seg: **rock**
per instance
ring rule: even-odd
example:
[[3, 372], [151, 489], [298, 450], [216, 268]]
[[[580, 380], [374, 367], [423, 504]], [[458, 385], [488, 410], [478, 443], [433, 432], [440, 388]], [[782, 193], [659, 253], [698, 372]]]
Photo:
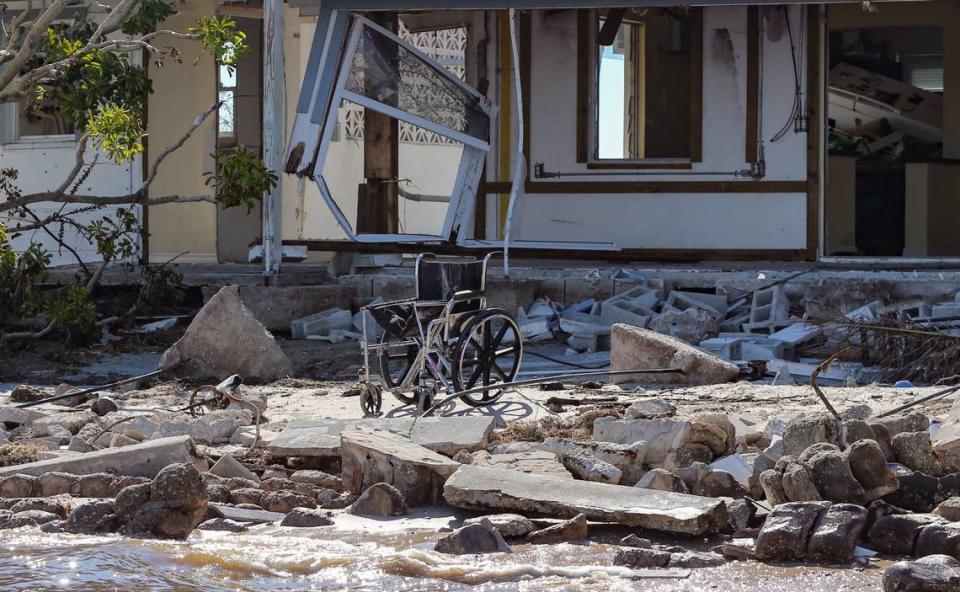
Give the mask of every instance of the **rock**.
[[853, 559], [854, 550], [861, 533], [866, 525], [867, 513], [865, 508], [850, 504], [835, 504], [820, 513], [815, 523], [807, 545], [807, 552], [810, 557], [819, 561], [837, 563], [846, 563]]
[[647, 549], [652, 548], [652, 542], [648, 539], [639, 537], [635, 534], [630, 534], [620, 540], [619, 544], [623, 546], [641, 548]]
[[121, 448], [101, 450], [80, 455], [40, 461], [16, 466], [0, 468], [0, 477], [18, 473], [38, 475], [53, 471], [79, 475], [110, 471], [122, 474], [147, 477], [154, 477], [162, 469], [171, 464], [188, 462], [192, 464], [196, 459], [193, 443], [185, 435], [171, 438], [159, 439]]
[[399, 489], [388, 483], [375, 483], [366, 489], [349, 508], [350, 514], [361, 515], [384, 516], [386, 517], [407, 515], [407, 503], [405, 497]]
[[[123, 527], [125, 533], [136, 534], [148, 534], [165, 538], [184, 539], [192, 532], [203, 519], [207, 511], [208, 499], [204, 477], [193, 464], [181, 463], [167, 466], [159, 472], [150, 485], [149, 501], [133, 512], [131, 517]], [[132, 487], [141, 488], [141, 484]]]
[[797, 417], [789, 422], [783, 434], [783, 455], [799, 455], [813, 445], [824, 442], [836, 445], [840, 444], [839, 426], [837, 422], [827, 415], [819, 414], [818, 415]]
[[91, 404], [91, 409], [96, 415], [101, 417], [119, 410], [119, 407], [115, 401], [107, 397], [100, 396]]
[[960, 521], [960, 497], [952, 497], [939, 504], [932, 512], [952, 522]]
[[289, 475], [288, 471], [280, 465], [271, 465], [264, 470], [260, 478], [264, 480], [275, 478], [288, 479]]
[[871, 548], [882, 553], [894, 555], [907, 555], [912, 553], [921, 529], [926, 526], [942, 520], [939, 516], [928, 514], [895, 514], [881, 516], [874, 520], [867, 533], [866, 540]]
[[165, 352], [158, 367], [165, 367], [180, 362], [185, 362], [176, 372], [181, 375], [200, 378], [213, 377], [218, 379], [236, 373], [247, 379], [277, 380], [293, 373], [293, 365], [270, 334], [240, 301], [238, 286], [226, 286], [210, 299], [194, 318], [181, 339]]
[[9, 396], [9, 401], [15, 403], [32, 402], [40, 400], [46, 397], [43, 391], [35, 387], [27, 385], [19, 385], [12, 390]]
[[897, 478], [900, 487], [894, 492], [882, 498], [894, 505], [909, 511], [925, 513], [933, 510], [943, 499], [940, 479], [916, 472], [918, 473], [900, 474]]
[[301, 470], [293, 472], [290, 476], [290, 480], [296, 483], [305, 483], [315, 485], [319, 487], [339, 491], [343, 491], [343, 485], [341, 479], [336, 476], [316, 470]]
[[59, 438], [59, 444], [62, 445], [68, 444], [73, 437], [69, 430], [58, 424], [54, 424], [46, 427], [48, 437]]
[[740, 498], [746, 495], [745, 489], [736, 479], [732, 474], [726, 471], [713, 469], [704, 473], [697, 482], [692, 492], [695, 495], [714, 498], [719, 497]]
[[891, 438], [903, 432], [925, 432], [930, 427], [929, 418], [921, 412], [915, 411], [905, 415], [900, 415], [878, 419], [871, 422], [872, 427], [878, 424], [886, 429]]
[[671, 472], [682, 479], [688, 490], [692, 490], [696, 485], [697, 481], [706, 473], [711, 470], [710, 466], [702, 462], [694, 462], [687, 466], [673, 468]]
[[[614, 383], [688, 384], [692, 385], [725, 383], [735, 379], [739, 374], [739, 369], [735, 364], [696, 348], [681, 340], [662, 333], [618, 323], [612, 326], [611, 341], [611, 371], [618, 371], [642, 368], [679, 368], [683, 370], [683, 374], [675, 373], [631, 375], [613, 376]], [[678, 314], [686, 316], [690, 310]], [[693, 310], [693, 315], [700, 311]]]
[[584, 514], [578, 514], [577, 516], [563, 522], [538, 530], [528, 533], [524, 538], [524, 543], [537, 544], [545, 544], [578, 541], [587, 538], [588, 534], [588, 529], [587, 520]]
[[91, 444], [79, 436], [73, 436], [68, 445], [67, 450], [80, 453], [92, 452], [96, 450]]
[[260, 478], [229, 454], [223, 454], [220, 458], [211, 468], [209, 473], [225, 478], [237, 477], [247, 479], [256, 483], [260, 483]]
[[12, 406], [0, 406], [0, 424], [6, 424], [7, 427], [14, 427], [24, 425], [30, 425], [35, 421], [43, 418], [47, 416], [46, 414], [41, 412], [30, 409], [23, 409]]
[[718, 531], [727, 525], [726, 508], [722, 501], [682, 494], [632, 487], [563, 479], [462, 464], [444, 485], [444, 498], [451, 506], [478, 511], [502, 511], [537, 514], [561, 518], [570, 518], [582, 513], [589, 519], [682, 534], [698, 535]]
[[956, 592], [960, 586], [960, 579], [955, 570], [950, 567], [940, 564], [923, 563], [919, 561], [910, 562], [902, 561], [887, 568], [883, 573], [883, 592]]
[[679, 569], [693, 569], [700, 568], [715, 567], [723, 565], [727, 562], [723, 555], [713, 552], [684, 551], [684, 552], [671, 554], [667, 567]]
[[783, 485], [783, 474], [772, 468], [762, 472], [759, 478], [760, 484], [763, 490], [765, 498], [771, 506], [777, 506], [790, 501], [786, 496]]
[[247, 489], [251, 488], [255, 489], [259, 489], [260, 482], [238, 477], [227, 478], [221, 479], [220, 483], [222, 484], [232, 491], [238, 489]]
[[[857, 421], [862, 421], [871, 417], [873, 413], [873, 409], [867, 404], [863, 403], [855, 404], [841, 411], [840, 416], [844, 421], [848, 421], [852, 420]], [[849, 444], [856, 440], [848, 440]]]
[[511, 550], [500, 534], [488, 521], [481, 520], [481, 522], [467, 525], [454, 531], [440, 538], [434, 546], [434, 550], [441, 553], [461, 555], [465, 554], [496, 553], [501, 552], [510, 554]]
[[735, 532], [747, 528], [756, 514], [756, 507], [750, 500], [742, 499], [724, 499], [728, 512], [730, 531]]
[[58, 413], [35, 420], [31, 424], [35, 436], [40, 437], [48, 435], [50, 426], [59, 426], [66, 429], [72, 434], [77, 434], [83, 427], [92, 422], [96, 422], [97, 416], [93, 413], [89, 411], [75, 411]]
[[45, 497], [66, 494], [70, 494], [75, 491], [79, 494], [79, 479], [75, 475], [59, 472], [51, 472], [41, 475], [38, 479], [39, 491], [39, 495]]
[[943, 475], [943, 467], [933, 451], [928, 432], [902, 432], [892, 437], [891, 445], [898, 460], [912, 470], [935, 476]]
[[14, 504], [9, 510], [15, 513], [30, 511], [41, 511], [51, 513], [56, 515], [60, 518], [66, 518], [69, 512], [69, 503], [63, 499], [53, 498], [32, 498], [21, 500]]
[[575, 452], [561, 454], [560, 459], [565, 468], [571, 472], [575, 477], [582, 480], [616, 484], [620, 482], [623, 471], [612, 465], [587, 454]]
[[808, 470], [804, 466], [797, 463], [790, 463], [782, 474], [782, 486], [785, 497], [790, 501], [820, 501], [822, 498], [819, 493]]
[[750, 538], [742, 538], [731, 541], [722, 543], [716, 549], [727, 558], [738, 560], [756, 560], [755, 543], [754, 539]]
[[77, 506], [68, 516], [63, 526], [65, 531], [76, 534], [95, 534], [115, 531], [118, 525], [118, 518], [115, 512], [115, 505], [113, 500], [102, 500]]
[[265, 492], [259, 489], [253, 488], [241, 488], [230, 491], [232, 499], [234, 504], [249, 504], [260, 505], [262, 499], [265, 494]]
[[401, 437], [387, 432], [364, 433], [360, 432], [346, 432], [341, 435], [342, 477], [344, 489], [357, 494], [375, 483], [389, 483], [399, 490], [408, 504], [415, 505], [430, 504], [439, 499], [444, 480], [461, 466], [450, 459]]
[[814, 454], [806, 464], [810, 471], [814, 483], [822, 498], [834, 502], [863, 503], [865, 496], [865, 490], [854, 477], [846, 458], [842, 453], [835, 451], [825, 451]]
[[634, 487], [636, 487], [661, 491], [666, 491], [680, 493], [689, 493], [689, 489], [683, 480], [678, 476], [664, 469], [652, 469], [644, 474]]
[[130, 520], [140, 509], [150, 501], [151, 489], [151, 483], [142, 483], [128, 486], [120, 490], [115, 499], [115, 510], [120, 519], [125, 522]]
[[954, 568], [960, 568], [960, 561], [953, 557], [948, 555], [938, 554], [933, 554], [916, 559], [916, 563], [942, 565]]
[[210, 503], [230, 503], [233, 499], [230, 490], [225, 486], [221, 484], [207, 484], [207, 490]]
[[318, 499], [318, 507], [325, 509], [344, 509], [355, 503], [359, 496], [348, 492], [339, 495], [339, 496], [328, 501], [322, 502]]
[[863, 440], [876, 440], [876, 435], [872, 427], [865, 421], [861, 419], [850, 419], [843, 422], [845, 430], [845, 442], [850, 445]]
[[147, 417], [139, 416], [118, 425], [113, 428], [124, 435], [132, 439], [139, 441], [150, 439], [158, 427], [158, 423]]
[[26, 474], [13, 474], [0, 479], [0, 498], [20, 498], [31, 497], [35, 491], [39, 490], [37, 478]]
[[887, 466], [885, 456], [880, 446], [874, 440], [859, 440], [848, 447], [845, 453], [847, 461], [853, 475], [865, 490], [867, 502], [895, 491], [900, 486], [896, 476]]
[[704, 310], [692, 307], [682, 311], [675, 308], [670, 308], [652, 317], [649, 322], [649, 329], [658, 333], [676, 338], [690, 344], [698, 344], [709, 336], [717, 333], [718, 328], [717, 319], [714, 315]]
[[333, 525], [333, 521], [323, 512], [319, 510], [300, 507], [291, 510], [280, 523], [280, 526], [297, 527], [316, 527]]
[[117, 492], [113, 483], [114, 479], [113, 475], [106, 473], [96, 473], [92, 474], [84, 475], [79, 478], [79, 493], [81, 497], [102, 498], [113, 497]]
[[12, 529], [27, 526], [38, 526], [50, 522], [59, 520], [61, 518], [57, 514], [40, 510], [29, 510], [25, 511], [17, 512], [0, 522], [0, 528], [5, 529]]
[[789, 502], [774, 507], [770, 512], [756, 539], [756, 556], [765, 560], [798, 560], [803, 558], [806, 552], [808, 538], [821, 512], [830, 506], [829, 502]]
[[652, 398], [635, 400], [625, 411], [624, 416], [627, 419], [653, 419], [669, 417], [673, 417], [676, 413], [676, 408], [668, 402], [662, 399]]
[[960, 524], [951, 523], [935, 523], [921, 528], [913, 550], [913, 555], [920, 557], [941, 554], [956, 556], [960, 555]]
[[723, 439], [718, 442], [714, 442], [712, 437], [708, 437], [705, 441], [700, 442], [708, 445], [717, 457], [727, 456], [736, 452], [736, 442], [737, 436], [736, 429], [734, 425], [727, 416], [716, 414], [697, 416], [694, 420], [690, 435], [688, 437], [688, 441], [699, 441], [694, 439], [700, 425], [707, 425], [719, 429], [718, 435], [722, 435]]
[[654, 549], [642, 548], [635, 548], [631, 547], [618, 550], [614, 558], [614, 565], [618, 565], [628, 567], [633, 569], [656, 568], [662, 568], [667, 566], [671, 558], [671, 553]]
[[594, 441], [615, 443], [625, 445], [633, 445], [639, 442], [646, 442], [643, 464], [660, 464], [669, 469], [676, 465], [677, 450], [684, 444], [692, 424], [687, 421], [671, 419], [652, 419], [621, 420], [609, 417], [602, 417], [595, 420], [592, 435]]
[[523, 516], [516, 514], [494, 514], [481, 517], [473, 518], [464, 521], [464, 526], [487, 521], [494, 528], [505, 538], [514, 538], [523, 536], [537, 529], [531, 520]]
[[285, 490], [266, 492], [260, 499], [259, 505], [265, 510], [273, 512], [286, 513], [291, 511], [296, 508], [316, 508], [316, 501], [314, 498], [292, 491]]
[[295, 490], [297, 484], [291, 480], [283, 478], [274, 478], [272, 479], [268, 479], [260, 482], [260, 490], [268, 491]]
[[249, 530], [248, 526], [240, 522], [225, 518], [214, 518], [201, 523], [196, 527], [200, 530], [213, 531], [221, 531], [237, 533], [245, 532]]

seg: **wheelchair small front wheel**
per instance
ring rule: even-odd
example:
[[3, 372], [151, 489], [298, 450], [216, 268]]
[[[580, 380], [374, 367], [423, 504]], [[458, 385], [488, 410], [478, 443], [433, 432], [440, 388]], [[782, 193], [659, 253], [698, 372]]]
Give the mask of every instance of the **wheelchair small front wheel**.
[[512, 382], [519, 372], [522, 355], [522, 339], [518, 325], [509, 313], [501, 309], [488, 309], [473, 316], [464, 326], [454, 353], [454, 363], [453, 380], [458, 392], [476, 388], [490, 386], [488, 390], [461, 396], [462, 400], [469, 405], [478, 407], [492, 404], [501, 397], [505, 389], [497, 386]]

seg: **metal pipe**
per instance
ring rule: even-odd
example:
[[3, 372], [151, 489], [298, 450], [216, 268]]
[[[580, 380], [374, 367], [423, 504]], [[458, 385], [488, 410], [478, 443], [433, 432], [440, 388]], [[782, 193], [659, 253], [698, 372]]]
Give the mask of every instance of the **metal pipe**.
[[947, 395], [960, 390], [960, 385], [956, 385], [949, 388], [939, 391], [893, 409], [885, 412], [877, 416], [878, 418], [882, 418], [901, 412], [921, 403]]
[[179, 367], [184, 361], [180, 361], [169, 366], [145, 374], [124, 379], [115, 382], [78, 391], [72, 391], [64, 394], [46, 398], [40, 400], [23, 403], [15, 406], [18, 408], [26, 408], [40, 405], [42, 404], [95, 393], [99, 391], [120, 386], [156, 376], [162, 373]]

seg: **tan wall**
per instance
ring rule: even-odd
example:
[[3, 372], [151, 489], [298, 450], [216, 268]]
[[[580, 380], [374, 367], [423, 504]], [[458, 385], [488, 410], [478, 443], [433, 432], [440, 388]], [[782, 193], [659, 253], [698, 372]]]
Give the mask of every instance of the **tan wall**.
[[943, 26], [944, 58], [944, 94], [945, 98], [943, 118], [944, 130], [944, 158], [960, 158], [960, 91], [960, 4], [950, 1], [928, 2], [878, 3], [873, 5], [878, 11], [874, 13], [865, 13], [859, 4], [833, 5], [829, 8], [828, 23], [831, 30], [862, 27], [901, 26]]
[[960, 206], [956, 188], [960, 187], [960, 165], [948, 163], [908, 163], [906, 167], [905, 245], [904, 256], [956, 256], [960, 249], [960, 234], [956, 231]]
[[[148, 103], [148, 136], [150, 161], [182, 136], [197, 116], [216, 101], [216, 73], [213, 60], [194, 42], [164, 38], [163, 43], [176, 47], [183, 52], [182, 64], [167, 58], [161, 68], [151, 63], [149, 71], [155, 90]], [[168, 204], [150, 207], [149, 218], [151, 260], [162, 260], [183, 252], [188, 252], [185, 260], [216, 259], [216, 206], [208, 203], [185, 204]], [[165, 160], [150, 190], [152, 197], [172, 194], [187, 195], [208, 194], [210, 190], [204, 183], [203, 172], [213, 169], [212, 154], [216, 145], [216, 116], [214, 112], [185, 144]], [[183, 4], [181, 12], [168, 20], [169, 29], [185, 30], [192, 25], [200, 14], [214, 14], [214, 3], [203, 0]], [[198, 54], [201, 60], [193, 64]]]

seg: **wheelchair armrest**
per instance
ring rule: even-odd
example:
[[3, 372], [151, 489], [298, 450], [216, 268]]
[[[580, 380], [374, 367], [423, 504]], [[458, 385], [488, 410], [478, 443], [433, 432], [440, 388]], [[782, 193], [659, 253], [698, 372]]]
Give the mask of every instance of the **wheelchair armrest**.
[[463, 290], [455, 293], [451, 300], [454, 302], [462, 302], [480, 299], [483, 295], [482, 291], [476, 290]]

